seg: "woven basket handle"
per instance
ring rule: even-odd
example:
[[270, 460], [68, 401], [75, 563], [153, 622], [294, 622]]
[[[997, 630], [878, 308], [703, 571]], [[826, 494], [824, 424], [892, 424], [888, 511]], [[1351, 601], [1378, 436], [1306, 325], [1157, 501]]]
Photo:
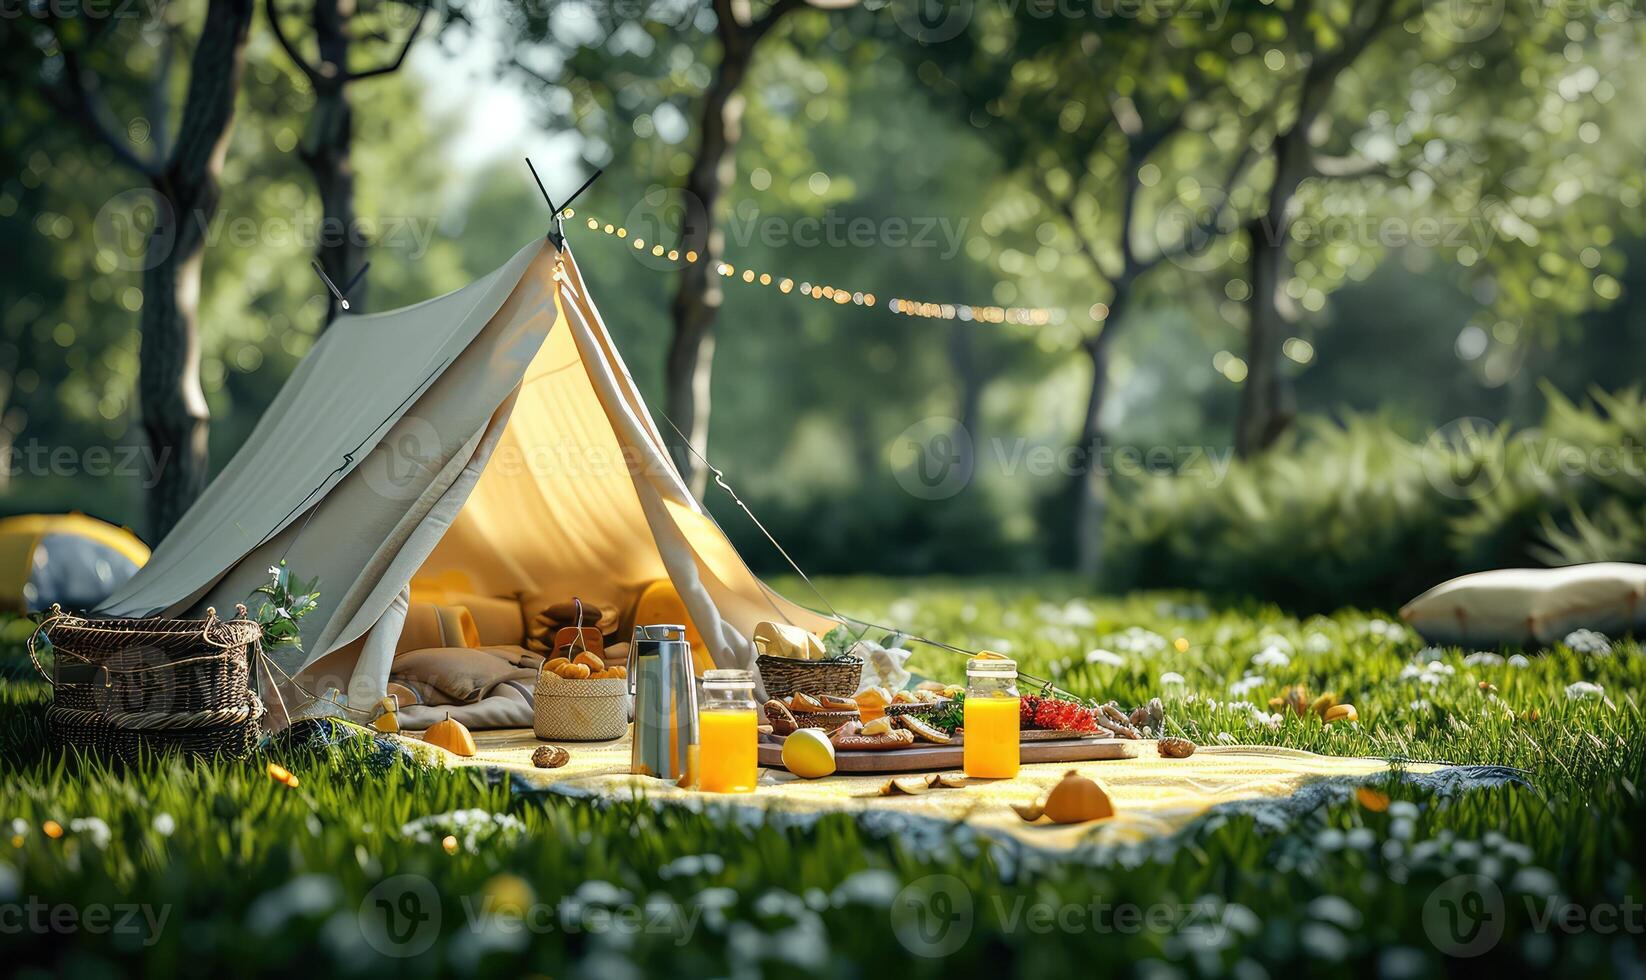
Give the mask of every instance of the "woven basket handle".
[[63, 612], [59, 604], [54, 603], [50, 615], [39, 624], [31, 634], [27, 642], [27, 647], [31, 661], [37, 671], [46, 682], [55, 688], [55, 681], [45, 670], [39, 659], [37, 649], [38, 638], [48, 630], [50, 626], [61, 620], [78, 618]]
[[[587, 652], [587, 647], [583, 640], [582, 621], [583, 605], [579, 597], [574, 596], [574, 617], [573, 626], [577, 630], [572, 649], [581, 646], [583, 652]], [[574, 658], [577, 653], [573, 653]]]
[[[206, 623], [202, 631], [202, 639], [206, 644], [219, 649], [226, 650], [241, 645], [237, 639], [237, 633], [229, 627], [230, 623], [219, 619], [214, 607], [208, 607]], [[245, 620], [248, 616], [247, 607], [243, 604], [236, 604], [236, 620]], [[214, 638], [213, 631], [218, 628], [225, 638], [220, 642]]]

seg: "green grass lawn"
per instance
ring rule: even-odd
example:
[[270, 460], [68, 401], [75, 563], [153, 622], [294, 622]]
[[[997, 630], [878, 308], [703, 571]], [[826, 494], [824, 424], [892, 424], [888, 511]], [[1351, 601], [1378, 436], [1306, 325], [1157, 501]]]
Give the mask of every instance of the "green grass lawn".
[[[1219, 606], [1187, 594], [1094, 599], [1061, 582], [894, 582], [853, 579], [824, 586], [842, 611], [1009, 655], [1072, 691], [1131, 703], [1162, 696], [1172, 729], [1197, 741], [1275, 744], [1322, 752], [1519, 767], [1526, 781], [1464, 792], [1390, 779], [1361, 797], [1345, 786], [1284, 820], [1215, 812], [1176, 837], [1134, 849], [1055, 860], [945, 827], [910, 834], [831, 815], [808, 825], [757, 823], [735, 813], [524, 795], [474, 773], [420, 769], [364, 745], [206, 766], [169, 758], [123, 772], [49, 753], [43, 739], [44, 684], [17, 678], [0, 695], [0, 944], [12, 968], [84, 975], [340, 974], [622, 976], [644, 973], [898, 977], [998, 973], [1286, 976], [1298, 967], [1386, 977], [1437, 975], [1465, 964], [1447, 951], [1479, 953], [1467, 965], [1591, 976], [1635, 969], [1646, 953], [1640, 792], [1646, 768], [1638, 694], [1646, 683], [1646, 660], [1634, 643], [1613, 643], [1610, 652], [1429, 650], [1391, 617], [1357, 612], [1300, 620], [1261, 606]], [[1360, 723], [1332, 725], [1267, 709], [1268, 699], [1294, 683], [1356, 704]], [[924, 648], [913, 666], [931, 677], [960, 680], [964, 659]], [[269, 760], [299, 774], [296, 788], [269, 779]]]

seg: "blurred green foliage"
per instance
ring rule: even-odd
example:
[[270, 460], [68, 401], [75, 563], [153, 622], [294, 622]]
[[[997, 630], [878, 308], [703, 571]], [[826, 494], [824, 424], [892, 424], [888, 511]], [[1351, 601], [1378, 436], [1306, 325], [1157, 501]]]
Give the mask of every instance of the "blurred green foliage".
[[1320, 418], [1311, 419], [1276, 452], [1230, 466], [1225, 476], [1212, 470], [1130, 480], [1119, 489], [1126, 501], [1111, 514], [1109, 588], [1171, 584], [1260, 597], [1307, 610], [1359, 603], [1392, 608], [1451, 576], [1490, 568], [1610, 560], [1646, 562], [1646, 403], [1636, 389], [1613, 395], [1598, 391], [1580, 404], [1547, 387], [1545, 416], [1537, 426], [1520, 429], [1476, 419], [1461, 421], [1414, 442], [1377, 416], [1351, 415], [1341, 424]]

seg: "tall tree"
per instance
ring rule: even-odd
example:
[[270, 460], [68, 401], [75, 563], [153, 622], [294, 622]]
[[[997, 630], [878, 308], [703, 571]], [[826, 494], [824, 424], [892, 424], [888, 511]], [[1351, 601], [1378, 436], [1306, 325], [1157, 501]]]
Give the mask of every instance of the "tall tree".
[[1268, 93], [1230, 86], [1231, 37], [1238, 21], [1231, 17], [1220, 24], [1182, 17], [1096, 18], [1073, 28], [1033, 9], [978, 11], [967, 31], [911, 50], [933, 94], [992, 136], [1005, 161], [1038, 199], [1045, 215], [1063, 223], [1063, 242], [1085, 261], [1100, 286], [1092, 292], [1093, 325], [1079, 343], [1092, 371], [1075, 448], [1076, 470], [1068, 484], [1075, 564], [1081, 572], [1094, 573], [1100, 561], [1108, 453], [1104, 421], [1114, 341], [1136, 316], [1144, 282], [1151, 272], [1198, 247], [1223, 227], [1231, 196], [1220, 197], [1204, 214], [1174, 215], [1163, 207], [1157, 188], [1175, 188], [1184, 177], [1213, 181], [1212, 187], [1235, 188], [1254, 162], [1267, 116], [1253, 105]]
[[[741, 141], [747, 98], [743, 88], [760, 49], [792, 14], [810, 7], [825, 10], [851, 8], [857, 0], [774, 0], [757, 12], [750, 0], [711, 0], [706, 4], [645, 4], [637, 15], [633, 4], [614, 1], [589, 5], [600, 27], [591, 44], [578, 44], [579, 38], [557, 35], [553, 15], [556, 5], [521, 3], [515, 37], [524, 49], [515, 53], [514, 64], [557, 95], [572, 90], [571, 114], [583, 125], [594, 119], [620, 122], [625, 112], [643, 111], [642, 85], [661, 68], [666, 80], [651, 87], [650, 97], [671, 103], [683, 98], [695, 100], [696, 144], [681, 186], [680, 254], [694, 257], [680, 266], [681, 278], [671, 304], [672, 330], [665, 366], [665, 412], [686, 437], [684, 443], [669, 434], [674, 460], [694, 493], [701, 496], [708, 478], [697, 457], [707, 451], [715, 325], [723, 300], [719, 269], [724, 256], [723, 197], [736, 177], [736, 152]], [[691, 82], [697, 71], [682, 71], [679, 65], [641, 65], [645, 57], [634, 57], [639, 35], [649, 53], [659, 37], [685, 36], [691, 58], [707, 68], [701, 88]], [[554, 48], [554, 67], [544, 70], [540, 50], [545, 44]], [[609, 124], [601, 137], [606, 146], [619, 137]]]
[[[1607, 223], [1617, 220], [1619, 194], [1638, 188], [1631, 171], [1602, 162], [1627, 142], [1623, 127], [1608, 124], [1603, 100], [1591, 97], [1602, 76], [1591, 67], [1638, 52], [1642, 33], [1636, 24], [1566, 20], [1558, 12], [1510, 7], [1454, 23], [1460, 11], [1404, 0], [1357, 4], [1339, 0], [1294, 0], [1279, 7], [1290, 27], [1270, 50], [1292, 70], [1286, 120], [1265, 157], [1268, 186], [1242, 224], [1247, 278], [1245, 374], [1236, 429], [1238, 452], [1249, 456], [1271, 445], [1295, 415], [1289, 358], [1308, 313], [1324, 308], [1325, 296], [1387, 252], [1422, 250], [1449, 260], [1483, 298], [1494, 322], [1552, 319], [1604, 300], [1581, 256], [1591, 243], [1604, 244]], [[1345, 213], [1360, 216], [1349, 236], [1317, 234]], [[1571, 51], [1585, 41], [1584, 69], [1573, 72]], [[1629, 76], [1619, 72], [1615, 86], [1633, 86]]]
[[159, 466], [148, 495], [148, 532], [157, 540], [171, 528], [204, 487], [208, 474], [208, 410], [200, 379], [200, 347], [197, 318], [207, 231], [220, 199], [219, 177], [226, 153], [243, 72], [254, 0], [210, 0], [192, 55], [183, 107], [172, 138], [163, 122], [168, 79], [159, 75], [150, 83], [159, 111], [150, 127], [149, 153], [134, 145], [116, 123], [99, 74], [89, 63], [108, 27], [89, 13], [52, 22], [39, 79], [48, 97], [123, 164], [146, 179], [153, 193], [156, 220], [143, 254], [139, 393], [143, 426]]
[[[1236, 450], [1246, 456], [1270, 445], [1290, 424], [1297, 410], [1289, 378], [1283, 366], [1282, 347], [1297, 318], [1296, 306], [1286, 292], [1290, 279], [1287, 241], [1301, 209], [1300, 188], [1308, 179], [1363, 176], [1382, 167], [1369, 160], [1332, 160], [1316, 148], [1331, 120], [1326, 114], [1340, 78], [1353, 67], [1379, 35], [1413, 13], [1414, 4], [1400, 0], [1376, 0], [1368, 4], [1348, 4], [1347, 25], [1334, 29], [1330, 24], [1330, 4], [1296, 0], [1284, 14], [1288, 22], [1287, 38], [1295, 39], [1296, 55], [1306, 63], [1296, 82], [1291, 114], [1268, 147], [1265, 161], [1272, 173], [1260, 211], [1245, 222], [1243, 230], [1248, 253], [1247, 374], [1242, 387], [1236, 429]], [[1335, 42], [1316, 43], [1322, 37], [1336, 37]]]
[[[341, 288], [362, 268], [364, 244], [356, 213], [355, 186], [356, 171], [351, 157], [354, 138], [354, 108], [351, 93], [355, 83], [390, 75], [401, 69], [429, 11], [426, 3], [400, 4], [390, 0], [377, 4], [375, 21], [394, 20], [386, 15], [396, 9], [416, 11], [411, 24], [390, 58], [369, 67], [351, 68], [351, 56], [375, 41], [389, 41], [389, 24], [376, 23], [359, 9], [356, 0], [312, 0], [307, 12], [314, 36], [315, 59], [310, 60], [283, 27], [282, 16], [304, 13], [301, 7], [280, 8], [275, 0], [265, 0], [266, 14], [277, 42], [314, 89], [315, 100], [297, 154], [313, 177], [323, 210], [315, 257], [329, 278]], [[358, 283], [348, 297], [354, 310], [365, 309], [365, 282]], [[329, 325], [339, 312], [337, 299], [328, 293], [325, 324]], [[365, 32], [357, 36], [360, 23], [365, 22]]]

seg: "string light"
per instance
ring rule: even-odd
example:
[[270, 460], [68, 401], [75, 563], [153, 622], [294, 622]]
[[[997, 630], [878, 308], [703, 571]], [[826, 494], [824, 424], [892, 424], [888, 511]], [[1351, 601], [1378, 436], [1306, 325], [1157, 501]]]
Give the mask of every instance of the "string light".
[[[931, 302], [896, 296], [885, 301], [884, 308], [892, 313], [915, 318], [1029, 326], [1040, 326], [1064, 322], [1064, 310], [1051, 308], [986, 306]], [[814, 300], [872, 308], [881, 304], [874, 293], [828, 284], [818, 284], [739, 267], [722, 260], [715, 269], [723, 279], [769, 288], [775, 287], [780, 294], [797, 293]], [[673, 261], [682, 259], [682, 252], [654, 243], [648, 250], [645, 240], [637, 236], [632, 239], [634, 250]], [[586, 228], [622, 239], [630, 237], [627, 228], [590, 217], [586, 221]], [[1100, 321], [1106, 318], [1109, 310], [1102, 304], [1095, 304], [1089, 312], [1091, 319]], [[700, 255], [694, 250], [685, 250], [683, 257], [687, 264], [696, 264]]]

